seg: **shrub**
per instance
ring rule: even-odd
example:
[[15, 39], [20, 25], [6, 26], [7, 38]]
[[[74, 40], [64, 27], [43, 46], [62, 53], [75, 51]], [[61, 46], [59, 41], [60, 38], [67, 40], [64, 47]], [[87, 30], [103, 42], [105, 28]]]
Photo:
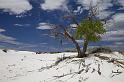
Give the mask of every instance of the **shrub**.
[[1, 50], [6, 53], [7, 53], [8, 50], [6, 49]]
[[112, 49], [108, 47], [99, 47], [91, 49], [90, 53], [89, 51], [90, 54], [97, 53], [111, 53], [112, 51]]

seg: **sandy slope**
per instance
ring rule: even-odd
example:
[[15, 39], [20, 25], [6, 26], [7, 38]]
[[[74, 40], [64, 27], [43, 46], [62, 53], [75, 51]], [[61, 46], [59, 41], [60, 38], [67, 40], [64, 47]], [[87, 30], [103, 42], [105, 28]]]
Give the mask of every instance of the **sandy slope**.
[[[0, 51], [0, 82], [124, 82], [124, 66], [123, 64], [119, 64], [116, 62], [110, 63], [112, 62], [108, 62], [108, 60], [104, 60], [94, 56], [93, 55], [88, 57], [89, 58], [78, 59], [80, 58], [73, 58], [64, 60], [56, 65], [53, 64], [58, 60], [56, 59], [61, 58], [67, 56], [67, 57], [70, 56], [77, 55], [77, 53], [66, 52], [54, 54], [36, 54], [33, 52], [22, 51], [18, 51], [10, 50], [6, 53], [1, 50]], [[120, 62], [124, 62], [124, 55], [120, 54], [118, 52], [114, 52], [110, 54], [104, 54], [102, 53], [97, 55], [104, 56], [106, 56], [110, 58], [110, 60], [114, 59]], [[52, 67], [49, 66], [53, 65]], [[48, 68], [49, 67], [51, 68]]]

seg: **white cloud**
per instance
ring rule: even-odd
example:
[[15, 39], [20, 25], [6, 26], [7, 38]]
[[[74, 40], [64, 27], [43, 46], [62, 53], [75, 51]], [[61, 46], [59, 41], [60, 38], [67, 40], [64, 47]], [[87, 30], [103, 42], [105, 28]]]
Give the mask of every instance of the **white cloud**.
[[115, 31], [120, 30], [124, 30], [124, 26], [123, 28], [124, 24], [124, 13], [118, 13], [114, 15], [111, 20], [109, 20], [107, 25], [107, 29], [112, 30], [117, 30]]
[[63, 10], [67, 9], [67, 0], [44, 0], [44, 3], [41, 4], [41, 8], [44, 10], [50, 10], [61, 9], [65, 9]]
[[5, 30], [0, 28], [0, 33], [3, 32], [5, 32]]
[[123, 21], [124, 21], [124, 13], [120, 13], [113, 16], [113, 18], [114, 20], [118, 22]]
[[111, 16], [109, 15], [113, 13], [114, 12], [106, 11], [106, 9], [108, 9], [110, 7], [114, 6], [113, 5], [111, 2], [111, 0], [78, 0], [77, 4], [78, 2], [78, 4], [82, 4], [83, 8], [84, 9], [88, 10], [91, 5], [93, 6], [97, 6], [99, 12], [97, 13], [99, 13], [98, 16], [101, 20], [102, 19], [109, 17], [107, 16]]
[[70, 26], [74, 28], [78, 26], [75, 24], [70, 24]]
[[119, 4], [124, 7], [124, 0], [118, 0]]
[[[18, 42], [17, 39], [12, 37], [1, 34], [0, 35], [0, 43], [6, 43], [3, 45], [1, 44], [3, 48], [9, 48], [17, 50], [31, 50], [35, 47], [37, 47], [37, 45], [30, 44], [21, 42]], [[5, 44], [11, 44], [11, 46], [7, 45]], [[13, 45], [15, 46], [12, 46]]]
[[[123, 33], [120, 31], [111, 32], [113, 31], [110, 32], [106, 32], [108, 33], [104, 35], [102, 39], [104, 40], [102, 41], [124, 41], [124, 36], [121, 35], [124, 35], [124, 33]], [[123, 32], [124, 32], [124, 31], [123, 30]], [[118, 33], [119, 32], [121, 33]]]
[[124, 45], [124, 43], [122, 42], [115, 42], [115, 44], [120, 45]]
[[6, 30], [0, 28], [0, 42], [9, 43], [9, 44], [20, 45], [23, 43], [16, 41], [16, 38], [15, 38], [8, 36], [2, 34], [1, 32], [5, 32]]
[[96, 6], [97, 5], [98, 6], [100, 10], [104, 10], [107, 9], [107, 8], [112, 6], [113, 4], [112, 5], [111, 0], [78, 0], [78, 3], [81, 4], [82, 4], [82, 7], [83, 5], [86, 10], [87, 8], [88, 10], [89, 6], [93, 5], [91, 6]]
[[81, 14], [83, 11], [82, 7], [80, 6], [78, 6], [76, 10], [72, 11], [77, 14]]
[[75, 41], [82, 44], [84, 41], [82, 40], [77, 40]]
[[92, 1], [92, 5], [97, 5], [98, 0], [78, 0], [78, 3], [83, 5], [86, 9], [90, 6], [90, 5]]
[[114, 41], [124, 41], [124, 14], [122, 13], [120, 13], [115, 15], [111, 18], [114, 20], [110, 20], [112, 21], [108, 24], [111, 24], [106, 28], [110, 30], [103, 36], [103, 40]]
[[37, 29], [45, 30], [52, 29], [51, 24], [45, 23], [39, 23], [39, 27], [38, 25]]
[[[12, 49], [19, 50], [32, 50], [36, 47], [39, 48], [36, 46], [40, 46], [36, 44], [31, 44], [20, 42], [17, 41], [17, 39], [12, 37], [1, 34], [0, 35], [0, 44], [2, 45], [3, 49], [4, 48], [10, 49], [8, 48]], [[11, 46], [7, 45], [6, 44], [11, 44]], [[3, 46], [1, 43], [5, 43]], [[44, 44], [45, 46], [45, 43]], [[15, 46], [12, 46], [13, 45]], [[1, 46], [0, 45], [0, 47], [1, 47]]]
[[3, 42], [11, 44], [16, 44], [17, 45], [22, 43], [18, 42], [17, 42], [15, 38], [1, 34], [0, 35], [0, 42]]
[[13, 24], [16, 26], [22, 27], [24, 25], [20, 24]]
[[43, 42], [45, 43], [40, 43], [40, 45], [47, 45], [49, 43], [47, 43]]
[[16, 14], [20, 14], [32, 9], [32, 7], [28, 1], [29, 0], [0, 0], [0, 9], [3, 9], [4, 12], [7, 12]]
[[110, 16], [113, 12], [107, 11], [100, 11], [100, 13], [96, 16], [99, 17], [101, 19], [105, 19]]
[[14, 24], [14, 26], [22, 27], [25, 26], [30, 26], [30, 24]]

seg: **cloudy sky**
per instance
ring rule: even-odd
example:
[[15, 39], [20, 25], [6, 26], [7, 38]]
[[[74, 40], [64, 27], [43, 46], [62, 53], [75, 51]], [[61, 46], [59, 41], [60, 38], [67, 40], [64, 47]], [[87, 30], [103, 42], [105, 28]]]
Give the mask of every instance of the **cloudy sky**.
[[[87, 11], [89, 7], [89, 6], [91, 2], [93, 6], [97, 5], [99, 12], [99, 14], [97, 15], [99, 19], [105, 19], [107, 20], [107, 24], [105, 26], [106, 30], [107, 28], [107, 32], [103, 37], [102, 41], [96, 43], [90, 43], [90, 46], [109, 46], [113, 48], [124, 50], [124, 0], [0, 0], [0, 48], [8, 48], [22, 50], [39, 51], [37, 50], [46, 51], [50, 51], [61, 50], [65, 48], [71, 48], [74, 46], [70, 43], [72, 42], [64, 41], [62, 46], [60, 42], [49, 35], [50, 33], [51, 28], [49, 25], [55, 24], [74, 25], [66, 21], [62, 20], [62, 16], [66, 15], [69, 10], [70, 10], [77, 16], [78, 20], [82, 19], [87, 15]], [[79, 39], [78, 42], [82, 42]]]

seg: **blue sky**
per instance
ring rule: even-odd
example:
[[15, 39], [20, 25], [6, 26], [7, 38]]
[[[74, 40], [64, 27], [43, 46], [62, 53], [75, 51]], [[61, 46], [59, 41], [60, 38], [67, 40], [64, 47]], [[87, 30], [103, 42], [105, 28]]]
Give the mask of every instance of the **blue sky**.
[[[110, 47], [123, 50], [124, 48], [124, 0], [0, 0], [0, 47], [3, 48], [8, 48], [20, 50], [39, 51], [51, 51], [62, 50], [68, 48], [73, 48], [73, 44], [71, 42], [65, 41], [64, 41], [62, 46], [59, 41], [50, 36], [50, 30], [52, 30], [49, 24], [55, 24], [74, 25], [66, 21], [62, 20], [62, 16], [66, 15], [69, 10], [71, 9], [75, 15], [79, 18], [79, 20], [84, 18], [87, 14], [88, 7], [89, 7], [91, 1], [93, 6], [97, 5], [99, 11], [98, 18], [103, 19], [107, 19], [107, 23], [105, 26], [106, 30], [107, 28], [107, 33], [103, 36], [101, 37], [103, 38], [101, 42], [95, 43], [90, 43], [90, 46], [110, 46]], [[83, 40], [78, 40], [79, 43], [83, 42], [81, 41]]]

